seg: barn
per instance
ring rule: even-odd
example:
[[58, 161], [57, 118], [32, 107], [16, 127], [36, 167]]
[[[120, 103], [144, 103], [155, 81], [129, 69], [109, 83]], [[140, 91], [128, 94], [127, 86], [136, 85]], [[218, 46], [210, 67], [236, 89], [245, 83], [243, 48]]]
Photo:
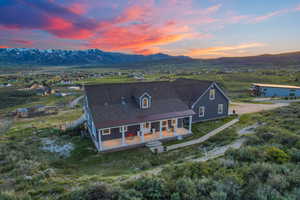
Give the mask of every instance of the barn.
[[251, 89], [251, 93], [253, 96], [270, 97], [300, 97], [300, 86], [285, 85], [269, 84], [253, 83]]

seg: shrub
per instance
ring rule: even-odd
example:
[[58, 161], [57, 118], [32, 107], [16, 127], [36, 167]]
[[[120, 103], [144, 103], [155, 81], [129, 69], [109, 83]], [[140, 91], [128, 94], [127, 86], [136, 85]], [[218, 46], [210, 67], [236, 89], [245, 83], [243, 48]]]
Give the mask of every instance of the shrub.
[[88, 188], [81, 190], [73, 192], [61, 198], [61, 200], [111, 200], [113, 197], [113, 193], [111, 188], [110, 188], [106, 185], [102, 184], [98, 184]]
[[273, 161], [279, 163], [284, 163], [289, 161], [290, 160], [290, 156], [287, 154], [282, 150], [276, 147], [268, 147], [266, 150], [266, 152], [268, 160]]
[[176, 182], [176, 191], [179, 195], [181, 200], [192, 200], [197, 198], [197, 191], [194, 183], [190, 178], [186, 178], [185, 177], [178, 179]]
[[143, 199], [148, 200], [156, 200], [165, 199], [167, 192], [166, 192], [164, 184], [162, 180], [157, 178], [149, 178], [145, 177], [136, 181], [134, 185], [134, 189], [138, 191], [143, 195]]

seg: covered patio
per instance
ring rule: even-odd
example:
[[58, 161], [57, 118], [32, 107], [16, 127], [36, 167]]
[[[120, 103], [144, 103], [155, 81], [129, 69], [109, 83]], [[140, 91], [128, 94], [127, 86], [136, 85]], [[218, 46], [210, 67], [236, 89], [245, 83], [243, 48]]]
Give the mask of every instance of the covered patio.
[[[127, 146], [140, 144], [144, 144], [148, 142], [156, 140], [160, 140], [174, 138], [187, 135], [192, 133], [191, 130], [192, 116], [186, 117], [188, 124], [188, 129], [183, 126], [183, 118], [167, 119], [158, 121], [148, 122], [137, 124], [139, 125], [139, 129], [136, 134], [130, 135], [125, 133], [125, 126], [119, 127], [121, 131], [119, 138], [116, 138], [107, 140], [99, 141], [101, 150], [107, 150], [125, 147]], [[158, 131], [151, 127], [155, 123], [159, 123], [159, 127], [157, 127]], [[179, 120], [182, 120], [182, 125], [179, 124]], [[130, 127], [129, 125], [126, 129]]]

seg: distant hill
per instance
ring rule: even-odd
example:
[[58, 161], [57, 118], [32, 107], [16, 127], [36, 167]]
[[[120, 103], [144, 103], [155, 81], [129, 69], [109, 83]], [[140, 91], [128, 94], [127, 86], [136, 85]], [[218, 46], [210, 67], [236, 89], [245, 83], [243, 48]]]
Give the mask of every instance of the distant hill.
[[52, 49], [42, 50], [38, 49], [16, 48], [2, 48], [0, 51], [0, 64], [11, 65], [17, 65], [21, 64], [28, 65], [43, 65], [47, 66], [70, 65], [102, 65], [120, 64], [129, 63], [144, 62], [162, 60], [170, 60], [174, 59], [178, 60], [187, 60], [192, 58], [181, 56], [172, 56], [165, 54], [156, 54], [144, 56], [145, 55], [135, 55], [119, 53], [111, 52], [105, 52], [98, 49], [80, 50], [66, 50]]
[[233, 67], [271, 67], [296, 66], [300, 67], [300, 52], [290, 52], [292, 53], [272, 54], [268, 54], [256, 56], [242, 57], [226, 57], [214, 59], [209, 59], [205, 60], [205, 63], [216, 66]]
[[300, 52], [295, 52], [279, 54], [268, 54], [256, 56], [242, 57], [227, 57], [212, 59], [195, 59], [185, 56], [171, 56], [163, 53], [148, 55], [146, 56], [142, 55], [128, 54], [102, 51], [98, 49], [80, 50], [69, 50], [49, 49], [45, 50], [21, 48], [4, 48], [0, 50], [0, 65], [5, 66], [17, 66], [21, 65], [34, 66], [79, 66], [88, 67], [86, 66], [100, 67], [104, 66], [109, 67], [146, 68], [150, 68], [155, 66], [170, 67], [206, 67], [229, 68], [259, 68], [282, 67], [290, 66], [300, 68]]

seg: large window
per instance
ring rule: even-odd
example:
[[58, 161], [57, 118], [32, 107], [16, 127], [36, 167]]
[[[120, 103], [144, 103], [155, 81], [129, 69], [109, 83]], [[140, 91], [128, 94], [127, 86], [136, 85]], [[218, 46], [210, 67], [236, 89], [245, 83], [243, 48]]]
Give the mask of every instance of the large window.
[[223, 104], [218, 104], [218, 114], [223, 114]]
[[147, 97], [144, 97], [142, 100], [142, 108], [148, 108], [149, 106], [149, 101]]
[[205, 113], [205, 107], [204, 106], [200, 106], [199, 109], [199, 117], [204, 117]]
[[209, 99], [212, 100], [216, 99], [215, 98], [215, 89], [210, 89], [209, 95]]
[[107, 129], [103, 129], [102, 131], [102, 135], [110, 135], [111, 134], [111, 130], [109, 128]]

